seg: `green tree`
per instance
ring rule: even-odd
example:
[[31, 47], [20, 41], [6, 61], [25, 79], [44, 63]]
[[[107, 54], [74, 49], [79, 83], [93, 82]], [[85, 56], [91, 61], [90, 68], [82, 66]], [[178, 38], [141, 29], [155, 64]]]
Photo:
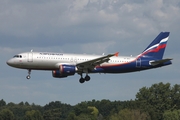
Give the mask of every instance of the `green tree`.
[[91, 114], [95, 116], [96, 119], [99, 113], [98, 109], [96, 107], [88, 106], [88, 109], [91, 110]]
[[18, 103], [20, 104], [17, 104], [23, 106], [24, 104], [23, 100], [22, 102]]
[[81, 113], [83, 114], [79, 114], [81, 115], [77, 116], [77, 120], [95, 120], [97, 119], [93, 116], [88, 114]]
[[38, 110], [30, 110], [32, 111], [27, 111], [25, 115], [24, 120], [43, 120], [43, 118], [41, 114]]
[[14, 114], [12, 113], [13, 112], [8, 109], [4, 109], [0, 111], [0, 120], [13, 120], [14, 118]]
[[151, 119], [156, 120], [162, 120], [163, 118], [164, 111], [168, 110], [172, 110], [176, 108], [179, 108], [180, 103], [179, 98], [180, 100], [180, 86], [178, 85], [176, 85], [173, 87], [170, 86], [170, 83], [163, 84], [162, 82], [161, 82], [157, 84], [153, 84], [150, 88], [145, 87], [141, 88], [137, 94], [136, 95], [136, 99], [138, 103], [139, 101], [140, 108], [150, 113]]
[[170, 95], [172, 102], [171, 104], [172, 108], [173, 109], [180, 109], [180, 85], [175, 84], [172, 88], [171, 91], [171, 97]]
[[82, 102], [80, 103], [76, 105], [75, 105], [73, 110], [76, 116], [79, 116], [81, 114], [89, 114], [89, 110], [87, 109], [88, 105], [87, 102]]
[[67, 104], [62, 103], [59, 101], [54, 101], [56, 102], [51, 102], [48, 104], [47, 104], [43, 107], [44, 109], [44, 113], [46, 114], [42, 115], [48, 119], [48, 116], [52, 114], [51, 113], [53, 114], [52, 110], [55, 110], [57, 114], [60, 114], [60, 118], [58, 119], [66, 119], [68, 115], [70, 112], [71, 110], [72, 112], [72, 106]]
[[2, 98], [0, 101], [0, 107], [2, 107], [6, 105], [6, 103]]
[[55, 108], [57, 109], [53, 109], [46, 111], [45, 111], [43, 116], [44, 120], [61, 120], [62, 116], [61, 118], [62, 114], [61, 109], [59, 108]]
[[67, 118], [67, 120], [78, 120], [77, 116], [72, 112], [70, 112]]
[[150, 116], [149, 115], [145, 113], [140, 111], [141, 110], [132, 110], [128, 109], [124, 109], [120, 111], [118, 112], [120, 113], [116, 113], [110, 116], [110, 120], [150, 120]]
[[113, 106], [111, 101], [109, 100], [101, 100], [97, 108], [98, 108], [99, 112], [100, 113], [104, 116], [108, 116], [113, 108], [115, 107]]
[[31, 105], [27, 102], [26, 101], [24, 105], [28, 106]]
[[15, 104], [11, 102], [7, 104], [8, 107], [12, 107], [16, 105]]
[[180, 120], [180, 110], [176, 110], [172, 111], [168, 110], [169, 111], [165, 111], [163, 115], [163, 120]]

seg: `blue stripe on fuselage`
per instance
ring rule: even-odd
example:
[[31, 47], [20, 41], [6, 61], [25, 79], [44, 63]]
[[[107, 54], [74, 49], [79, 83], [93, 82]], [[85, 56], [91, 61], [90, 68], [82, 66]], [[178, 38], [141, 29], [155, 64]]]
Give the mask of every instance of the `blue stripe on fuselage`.
[[102, 66], [102, 67], [100, 66], [96, 67], [96, 69], [92, 71], [89, 71], [89, 73], [121, 73], [132, 72], [144, 70], [149, 69], [160, 67], [172, 64], [171, 61], [169, 61], [165, 63], [155, 66], [150, 65], [149, 62], [150, 61], [155, 59], [147, 58], [142, 58], [141, 61], [140, 66], [137, 66], [137, 61], [134, 61], [129, 63], [123, 64], [119, 64], [111, 66]]

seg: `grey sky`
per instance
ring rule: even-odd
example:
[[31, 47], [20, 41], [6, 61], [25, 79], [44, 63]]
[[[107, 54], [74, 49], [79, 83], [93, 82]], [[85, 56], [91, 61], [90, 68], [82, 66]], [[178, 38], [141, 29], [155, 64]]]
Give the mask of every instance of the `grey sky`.
[[[130, 0], [70, 0], [66, 1], [62, 0], [39, 0], [38, 2], [35, 0], [28, 1], [20, 0], [0, 0], [0, 53], [1, 57], [0, 61], [1, 65], [0, 72], [0, 94], [1, 98], [9, 102], [13, 102], [18, 103], [22, 101], [29, 101], [27, 102], [43, 105], [49, 102], [57, 100], [71, 104], [76, 104], [82, 101], [95, 99], [99, 100], [103, 99], [118, 100], [127, 100], [134, 99], [136, 94], [140, 88], [146, 86], [148, 87], [155, 83], [162, 82], [169, 82], [172, 84], [179, 84], [180, 72], [180, 66], [178, 61], [180, 61], [179, 48], [180, 42], [179, 38], [180, 24], [180, 0], [148, 0], [140, 0], [136, 1]], [[91, 81], [84, 84], [78, 82], [79, 76], [77, 75], [63, 79], [57, 79], [53, 78], [50, 71], [32, 71], [31, 80], [26, 80], [27, 71], [12, 68], [6, 65], [5, 61], [9, 59], [15, 54], [32, 50], [37, 51], [66, 52], [71, 53], [81, 53], [96, 54], [120, 52], [120, 55], [135, 56], [144, 50], [149, 44], [161, 31], [167, 31], [171, 32], [164, 58], [165, 57], [174, 58], [172, 65], [165, 67], [147, 71], [133, 73], [112, 75], [114, 74], [93, 74]]]

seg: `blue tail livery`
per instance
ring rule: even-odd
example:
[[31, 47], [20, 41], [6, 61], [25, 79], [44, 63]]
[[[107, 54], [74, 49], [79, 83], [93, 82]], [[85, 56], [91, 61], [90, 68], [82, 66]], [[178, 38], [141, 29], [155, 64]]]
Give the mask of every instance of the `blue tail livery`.
[[[163, 59], [163, 57], [169, 36], [170, 32], [161, 32], [150, 44], [143, 52], [135, 57], [129, 56], [118, 56], [118, 52], [117, 52], [113, 54], [104, 55], [98, 55], [76, 54], [61, 53], [45, 52], [33, 52], [33, 51], [16, 54], [15, 56], [7, 61], [7, 64], [12, 67], [23, 69], [27, 69], [28, 71], [27, 79], [30, 79], [30, 75], [32, 70], [47, 70], [52, 71], [52, 76], [55, 78], [64, 78], [69, 76], [73, 76], [76, 73], [80, 75], [79, 83], [83, 83], [90, 80], [90, 78], [89, 74], [92, 73], [123, 73], [139, 71], [151, 69], [160, 67], [172, 64], [171, 60], [173, 60], [171, 58], [167, 58]], [[84, 73], [86, 75], [83, 77]]]
[[166, 46], [169, 36], [170, 33], [168, 32], [161, 32], [152, 42], [147, 48], [143, 51], [142, 56], [151, 57], [157, 58], [158, 59], [162, 59]]

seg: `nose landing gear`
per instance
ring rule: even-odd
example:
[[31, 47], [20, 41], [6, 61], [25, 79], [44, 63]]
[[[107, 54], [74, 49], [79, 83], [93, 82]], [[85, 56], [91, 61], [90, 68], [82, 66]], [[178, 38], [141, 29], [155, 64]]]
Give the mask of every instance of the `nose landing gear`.
[[28, 76], [27, 74], [26, 78], [29, 79], [31, 78], [30, 73], [31, 75], [31, 69], [28, 69]]
[[30, 75], [27, 75], [26, 78], [29, 79], [31, 78]]

